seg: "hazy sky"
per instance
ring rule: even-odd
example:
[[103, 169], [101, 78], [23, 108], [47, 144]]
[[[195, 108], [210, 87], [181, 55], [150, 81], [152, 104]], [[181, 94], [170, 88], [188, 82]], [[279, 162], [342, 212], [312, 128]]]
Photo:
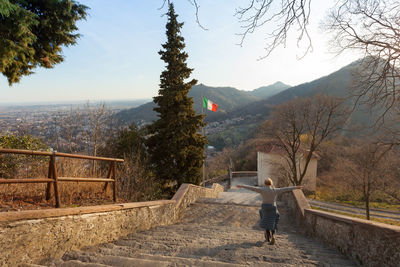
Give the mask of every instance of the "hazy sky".
[[[166, 12], [166, 7], [162, 10], [158, 10], [162, 4], [162, 0], [145, 1], [141, 0], [77, 0], [90, 7], [88, 21], [79, 22], [79, 31], [82, 35], [77, 45], [64, 49], [65, 61], [51, 69], [35, 69], [36, 73], [27, 77], [23, 77], [20, 83], [9, 87], [5, 77], [0, 75], [0, 102], [52, 101], [126, 99], [150, 98], [158, 94], [159, 77], [164, 65], [157, 53], [166, 39], [165, 34], [166, 17], [161, 15]], [[179, 0], [174, 7], [179, 15], [178, 20], [185, 23], [182, 32], [186, 45], [186, 50], [189, 55], [188, 66], [194, 69], [191, 77], [209, 86], [232, 86], [242, 90], [251, 90], [280, 81], [292, 85], [304, 83], [328, 74], [358, 58], [352, 53], [336, 57], [328, 52], [328, 36], [324, 36], [317, 27], [334, 0], [313, 1], [310, 30], [313, 40], [314, 52], [299, 61], [296, 57], [302, 54], [293, 39], [286, 47], [275, 50], [271, 56], [263, 60], [256, 60], [265, 54], [265, 39], [268, 28], [260, 29], [246, 39], [242, 47], [238, 46], [240, 25], [234, 15], [236, 7], [244, 6], [249, 0], [198, 0], [200, 7], [200, 19], [202, 24], [210, 30], [204, 31], [196, 24], [194, 8], [189, 1]]]

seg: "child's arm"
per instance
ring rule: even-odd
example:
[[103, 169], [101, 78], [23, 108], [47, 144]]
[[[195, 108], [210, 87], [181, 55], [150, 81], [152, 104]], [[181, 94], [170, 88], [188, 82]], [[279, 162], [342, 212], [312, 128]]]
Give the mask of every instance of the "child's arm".
[[302, 186], [293, 186], [289, 187], [277, 188], [275, 189], [278, 194], [291, 191], [297, 189], [301, 189], [304, 187]]
[[255, 191], [253, 192], [261, 193], [262, 191], [260, 187], [258, 187], [243, 185], [240, 184], [236, 186], [239, 188], [244, 188], [248, 190]]

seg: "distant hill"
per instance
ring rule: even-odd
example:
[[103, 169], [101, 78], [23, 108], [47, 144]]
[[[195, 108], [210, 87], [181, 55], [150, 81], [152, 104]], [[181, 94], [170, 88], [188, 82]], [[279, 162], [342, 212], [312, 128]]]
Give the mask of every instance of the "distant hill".
[[123, 110], [116, 114], [116, 116], [121, 123], [126, 124], [133, 124], [131, 123], [140, 124], [147, 122], [154, 121], [157, 117], [155, 111], [154, 113], [153, 108], [157, 105], [152, 101], [139, 106], [139, 107]]
[[[302, 97], [309, 97], [319, 94], [323, 94], [347, 98], [347, 104], [352, 107], [352, 100], [348, 98], [350, 94], [350, 90], [354, 83], [352, 74], [360, 65], [360, 61], [356, 61], [328, 75], [310, 82], [287, 88], [288, 86], [281, 82], [268, 86], [261, 87], [252, 91], [242, 91], [232, 87], [214, 87], [203, 85], [197, 85], [193, 87], [189, 94], [194, 100], [194, 107], [197, 113], [201, 113], [201, 94], [218, 104], [218, 112], [204, 111], [207, 116], [205, 120], [212, 125], [218, 125], [207, 134], [209, 140], [211, 145], [216, 145], [220, 143], [223, 145], [234, 146], [239, 144], [251, 136], [251, 132], [258, 127], [261, 122], [267, 119], [271, 109], [275, 106], [294, 99]], [[156, 119], [156, 113], [152, 110], [155, 105], [152, 101], [138, 107], [122, 111], [118, 115], [124, 122], [129, 123], [133, 122], [138, 123], [149, 122]], [[357, 107], [350, 120], [349, 125], [363, 124], [370, 125], [374, 120], [370, 113], [366, 107]], [[279, 92], [273, 95], [269, 95], [272, 91]]]
[[[203, 96], [218, 104], [218, 111], [222, 113], [228, 112], [238, 107], [251, 103], [260, 99], [260, 98], [249, 94], [248, 92], [244, 91], [231, 87], [213, 87], [200, 84], [193, 87], [189, 93], [189, 97], [193, 97], [194, 103], [194, 107], [197, 112], [201, 112], [202, 102], [201, 96]], [[204, 114], [211, 114], [215, 113], [211, 111], [206, 111], [208, 112]]]
[[356, 61], [328, 75], [307, 83], [305, 83], [292, 87], [277, 94], [271, 97], [267, 101], [270, 105], [280, 104], [285, 102], [299, 97], [303, 97], [312, 96], [318, 94], [323, 94], [335, 96], [340, 97], [348, 97], [350, 88], [353, 82], [352, 73], [355, 69], [359, 67], [359, 61]]
[[[251, 137], [249, 131], [253, 131], [257, 128], [259, 124], [267, 119], [272, 108], [287, 101], [302, 97], [310, 97], [319, 94], [324, 94], [347, 98], [350, 94], [350, 90], [353, 84], [353, 80], [352, 71], [359, 67], [360, 62], [357, 61], [344, 67], [333, 73], [310, 82], [291, 87], [278, 93], [266, 99], [262, 99], [237, 108], [227, 113], [223, 119], [228, 122], [237, 120], [239, 118], [243, 119], [238, 124], [225, 126], [222, 131], [211, 132], [207, 137], [210, 142], [210, 144], [220, 149], [225, 146], [236, 146]], [[375, 121], [366, 107], [357, 107], [347, 124], [351, 127], [363, 125], [370, 125]], [[344, 133], [348, 135], [358, 135], [363, 132], [353, 132], [345, 131]], [[352, 99], [348, 98], [347, 103], [349, 107], [353, 107]], [[219, 124], [222, 120], [215, 119]]]
[[348, 97], [352, 82], [352, 71], [359, 66], [359, 62], [356, 61], [327, 76], [325, 76], [310, 82], [291, 87], [266, 99], [263, 99], [241, 107], [240, 109], [234, 110], [229, 114], [228, 118], [233, 118], [238, 116], [253, 115], [259, 114], [266, 116], [272, 106], [277, 105], [296, 98], [303, 97], [309, 97], [318, 94], [324, 94], [341, 97]]
[[[200, 114], [202, 109], [202, 101], [201, 97], [202, 95], [214, 102], [218, 105], [218, 112], [214, 112], [206, 110], [203, 112], [208, 116], [205, 118], [214, 120], [226, 116], [224, 115], [238, 107], [260, 100], [260, 98], [252, 95], [245, 91], [242, 91], [232, 87], [213, 87], [200, 84], [193, 86], [188, 95], [193, 98], [195, 111]], [[118, 118], [124, 123], [138, 123], [147, 122], [155, 120], [157, 116], [153, 109], [155, 106], [155, 102], [149, 102], [138, 107], [125, 110], [122, 111], [117, 114]]]
[[[214, 87], [203, 85], [197, 85], [193, 87], [189, 94], [194, 100], [194, 107], [197, 113], [201, 113], [201, 94], [218, 104], [218, 112], [204, 111], [206, 115], [206, 122], [220, 122], [229, 119], [240, 118], [245, 118], [243, 124], [251, 118], [252, 123], [256, 124], [266, 119], [272, 107], [290, 100], [301, 97], [307, 97], [319, 94], [324, 94], [342, 97], [348, 97], [353, 81], [352, 72], [359, 67], [360, 61], [356, 61], [328, 75], [315, 80], [285, 89], [284, 88], [288, 86], [281, 82], [278, 82], [272, 85], [261, 87], [252, 91], [244, 91], [231, 87]], [[126, 123], [136, 123], [149, 122], [156, 119], [156, 114], [152, 109], [156, 105], [152, 102], [134, 108], [122, 111], [118, 115], [121, 120]], [[371, 120], [371, 114], [363, 111], [361, 106], [352, 116], [352, 121], [370, 124]], [[275, 90], [280, 92], [276, 94], [268, 97], [268, 93]], [[352, 103], [349, 99], [347, 104], [352, 105]]]
[[263, 99], [265, 99], [277, 94], [291, 87], [292, 86], [290, 86], [279, 81], [269, 86], [265, 86], [261, 87], [249, 92], [249, 94], [257, 97]]
[[[310, 82], [301, 84], [287, 89], [275, 95], [265, 99], [254, 102], [231, 111], [225, 118], [226, 119], [236, 118], [240, 116], [245, 117], [243, 116], [258, 118], [259, 123], [267, 118], [272, 107], [297, 98], [304, 97], [310, 97], [319, 94], [323, 94], [346, 98], [346, 102], [349, 107], [353, 109], [354, 102], [354, 98], [351, 97], [351, 90], [354, 83], [354, 78], [352, 74], [356, 69], [360, 67], [360, 61], [356, 61], [332, 73]], [[381, 111], [374, 110], [372, 112], [368, 106], [358, 105], [351, 115], [348, 125], [355, 126], [370, 126], [376, 121], [376, 115]], [[354, 135], [358, 133], [350, 133]]]

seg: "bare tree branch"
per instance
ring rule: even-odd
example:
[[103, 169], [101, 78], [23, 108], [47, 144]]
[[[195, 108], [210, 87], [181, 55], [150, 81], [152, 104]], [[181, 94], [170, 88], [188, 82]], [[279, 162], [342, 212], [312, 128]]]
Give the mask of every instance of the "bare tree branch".
[[[195, 8], [195, 12], [196, 22], [200, 28], [207, 31], [209, 29], [203, 26], [200, 21], [199, 16], [200, 5], [199, 5], [197, 0], [186, 0]], [[166, 5], [173, 1], [171, 0], [163, 0], [163, 2], [159, 10], [162, 10], [165, 6]]]
[[238, 34], [241, 38], [239, 45], [243, 45], [244, 41], [248, 34], [254, 33], [257, 28], [268, 25], [273, 25], [274, 29], [268, 35], [266, 47], [266, 54], [259, 59], [267, 58], [275, 48], [281, 45], [286, 46], [286, 44], [289, 32], [294, 28], [297, 33], [297, 44], [299, 48], [301, 43], [304, 39], [306, 42], [306, 49], [301, 56], [301, 58], [313, 50], [311, 38], [308, 31], [308, 27], [311, 10], [311, 0], [282, 0], [279, 7], [275, 8], [274, 4], [275, 4], [279, 1], [273, 0], [251, 0], [246, 7], [241, 7], [236, 10], [236, 15], [241, 23], [243, 31]]
[[[303, 180], [306, 175], [308, 167], [314, 152], [325, 139], [332, 137], [341, 129], [347, 119], [349, 114], [349, 110], [343, 106], [343, 100], [339, 98], [321, 95], [317, 95], [312, 98], [305, 98], [293, 100], [277, 106], [271, 115], [269, 120], [262, 126], [264, 130], [263, 134], [276, 140], [277, 145], [281, 147], [285, 154], [285, 159], [291, 171], [291, 181], [298, 185], [302, 184]], [[305, 160], [301, 168], [297, 166], [299, 163], [299, 158], [305, 156]]]
[[391, 174], [387, 165], [386, 164], [394, 155], [390, 157], [389, 154], [393, 147], [392, 145], [384, 145], [364, 139], [362, 143], [358, 142], [349, 147], [345, 148], [345, 152], [344, 157], [341, 157], [336, 164], [336, 168], [335, 173], [343, 179], [347, 183], [348, 183], [357, 191], [361, 192], [365, 202], [366, 218], [370, 220], [370, 203], [372, 194], [380, 189], [385, 189], [384, 183], [387, 179], [391, 179]]
[[324, 24], [324, 28], [334, 35], [331, 46], [334, 51], [339, 54], [347, 50], [361, 51], [365, 56], [361, 63], [361, 66], [354, 74], [357, 80], [354, 85], [353, 94], [356, 98], [358, 103], [367, 104], [372, 107], [378, 106], [383, 107], [380, 116], [383, 120], [389, 109], [398, 104], [400, 88], [400, 7], [399, 1], [391, 0], [340, 0], [338, 5], [331, 11], [328, 19]]

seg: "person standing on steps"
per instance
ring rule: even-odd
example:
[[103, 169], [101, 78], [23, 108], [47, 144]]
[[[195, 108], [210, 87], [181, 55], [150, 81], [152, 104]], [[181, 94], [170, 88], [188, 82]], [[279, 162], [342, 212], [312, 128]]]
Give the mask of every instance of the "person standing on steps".
[[280, 216], [276, 204], [276, 197], [282, 193], [291, 191], [295, 189], [302, 189], [302, 186], [297, 186], [278, 188], [274, 188], [273, 182], [270, 178], [266, 178], [264, 182], [265, 187], [258, 187], [238, 184], [237, 187], [240, 188], [244, 188], [261, 194], [263, 199], [262, 204], [260, 211], [260, 227], [266, 230], [264, 234], [265, 238], [271, 245], [275, 244], [275, 233]]

